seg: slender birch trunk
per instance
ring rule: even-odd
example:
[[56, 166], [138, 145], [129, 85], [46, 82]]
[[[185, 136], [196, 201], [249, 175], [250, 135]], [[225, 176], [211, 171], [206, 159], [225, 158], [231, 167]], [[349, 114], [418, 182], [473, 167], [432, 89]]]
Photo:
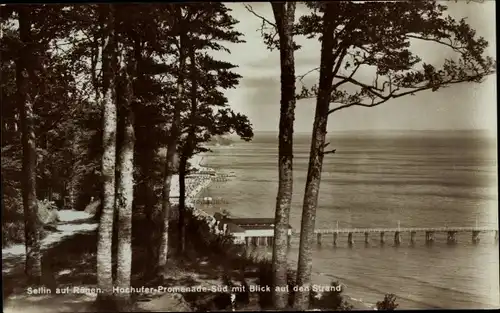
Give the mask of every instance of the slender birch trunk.
[[110, 57], [112, 61], [109, 67], [105, 69], [108, 81], [104, 82], [105, 87], [103, 91], [102, 101], [103, 109], [103, 153], [101, 163], [102, 167], [101, 172], [103, 182], [102, 203], [102, 211], [98, 231], [97, 258], [97, 283], [102, 292], [99, 296], [98, 300], [108, 301], [113, 297], [112, 292], [113, 283], [112, 270], [112, 241], [113, 225], [115, 205], [115, 182], [116, 148], [117, 110], [117, 100], [115, 86], [115, 76], [116, 48], [115, 39], [115, 9], [113, 4], [111, 4], [107, 21], [109, 32], [105, 47], [103, 47], [103, 57]]
[[[118, 212], [117, 272], [115, 285], [120, 288], [131, 288], [132, 251], [132, 212], [134, 189], [134, 146], [135, 142], [134, 121], [134, 114], [132, 106], [133, 96], [133, 91], [130, 74], [127, 68], [132, 68], [131, 74], [135, 74], [135, 66], [136, 60], [133, 58], [128, 58], [126, 48], [121, 47], [120, 67], [125, 84], [123, 102], [124, 119], [123, 124], [123, 137], [118, 158], [120, 172], [117, 196], [116, 208]], [[130, 294], [121, 292], [117, 294], [123, 309], [127, 308], [130, 300]]]

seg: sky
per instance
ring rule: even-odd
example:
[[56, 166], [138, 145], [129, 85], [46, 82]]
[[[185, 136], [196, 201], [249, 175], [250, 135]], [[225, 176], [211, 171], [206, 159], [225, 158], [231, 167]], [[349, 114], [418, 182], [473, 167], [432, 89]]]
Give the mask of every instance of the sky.
[[[480, 129], [496, 134], [496, 75], [490, 75], [482, 84], [458, 84], [435, 92], [425, 91], [414, 95], [391, 100], [377, 107], [371, 108], [352, 107], [330, 115], [328, 123], [328, 131], [379, 130], [447, 130]], [[225, 45], [231, 50], [230, 54], [220, 54], [224, 59], [240, 66], [235, 70], [243, 77], [237, 88], [226, 91], [226, 95], [233, 110], [247, 115], [254, 127], [254, 131], [277, 131], [279, 122], [280, 94], [279, 50], [269, 51], [264, 44], [259, 31], [261, 20], [246, 10], [243, 3], [227, 3], [233, 17], [241, 22], [235, 28], [244, 34], [245, 43]], [[490, 56], [496, 57], [495, 18], [495, 1], [487, 0], [482, 3], [468, 3], [463, 0], [446, 2], [448, 14], [457, 19], [464, 17], [473, 28], [491, 44], [487, 51]], [[319, 58], [320, 45], [317, 40], [300, 38], [296, 41], [303, 47], [295, 53], [296, 75], [301, 75], [314, 68], [319, 66]], [[297, 101], [295, 127], [295, 132], [311, 132], [314, 118], [315, 102], [314, 98]], [[412, 44], [412, 50], [430, 64], [440, 64], [450, 55], [449, 51], [432, 43]], [[273, 21], [271, 5], [267, 2], [248, 3], [259, 14]], [[317, 82], [317, 75], [310, 74], [305, 80], [307, 84]], [[305, 12], [303, 6], [297, 6], [296, 19]], [[361, 71], [359, 75], [364, 75], [371, 80], [373, 75]]]

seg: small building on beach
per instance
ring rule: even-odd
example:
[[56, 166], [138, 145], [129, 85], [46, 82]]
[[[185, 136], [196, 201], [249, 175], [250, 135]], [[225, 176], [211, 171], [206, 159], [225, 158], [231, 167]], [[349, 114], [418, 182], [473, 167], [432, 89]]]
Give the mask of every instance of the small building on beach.
[[[272, 241], [274, 237], [274, 218], [239, 218], [227, 217], [220, 213], [215, 213], [214, 216], [218, 230], [226, 234], [231, 235], [235, 238], [235, 243], [245, 243], [248, 245], [251, 243], [255, 245], [272, 245]], [[292, 227], [288, 224], [288, 242], [292, 234]]]

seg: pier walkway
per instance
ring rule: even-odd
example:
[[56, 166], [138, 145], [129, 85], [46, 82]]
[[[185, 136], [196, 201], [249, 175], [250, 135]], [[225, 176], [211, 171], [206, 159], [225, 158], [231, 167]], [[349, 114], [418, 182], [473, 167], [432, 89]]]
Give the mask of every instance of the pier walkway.
[[[451, 231], [458, 232], [468, 232], [477, 231], [484, 232], [497, 231], [497, 229], [490, 227], [439, 227], [435, 228], [431, 227], [418, 228], [410, 227], [402, 227], [398, 228], [350, 228], [328, 229], [318, 229], [313, 232], [319, 234], [349, 233], [379, 233], [410, 232], [447, 232]], [[300, 231], [294, 231], [294, 234], [300, 234]]]
[[[448, 243], [457, 243], [456, 233], [470, 232], [472, 235], [472, 242], [477, 244], [480, 240], [479, 235], [480, 233], [495, 232], [495, 241], [498, 242], [498, 228], [490, 227], [408, 227], [386, 228], [345, 228], [323, 229], [317, 229], [313, 232], [316, 234], [318, 244], [321, 244], [322, 236], [326, 234], [333, 234], [333, 244], [337, 245], [337, 239], [339, 234], [347, 234], [348, 236], [347, 241], [350, 246], [354, 243], [353, 234], [364, 234], [365, 239], [365, 243], [369, 243], [369, 235], [375, 233], [379, 234], [381, 243], [385, 243], [385, 233], [394, 233], [394, 244], [399, 245], [401, 242], [401, 233], [410, 233], [410, 242], [415, 243], [417, 233], [425, 233], [425, 239], [426, 243], [432, 243], [434, 240], [434, 233], [446, 233]], [[300, 235], [300, 231], [293, 231], [293, 235]]]

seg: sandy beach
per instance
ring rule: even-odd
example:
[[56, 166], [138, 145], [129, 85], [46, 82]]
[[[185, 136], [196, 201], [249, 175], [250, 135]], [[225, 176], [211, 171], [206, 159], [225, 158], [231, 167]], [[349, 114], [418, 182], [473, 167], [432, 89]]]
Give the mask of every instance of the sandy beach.
[[[202, 163], [205, 156], [201, 154], [199, 155], [195, 155], [189, 160], [192, 169], [194, 169], [200, 173], [195, 173], [187, 175], [185, 183], [186, 183], [186, 207], [192, 210], [195, 216], [203, 216], [209, 218], [213, 216], [195, 207], [198, 200], [198, 195], [212, 183], [213, 176], [207, 172], [213, 171], [213, 169], [203, 166]], [[172, 204], [178, 204], [179, 191], [179, 175], [173, 175], [171, 185], [171, 190], [170, 192]]]

